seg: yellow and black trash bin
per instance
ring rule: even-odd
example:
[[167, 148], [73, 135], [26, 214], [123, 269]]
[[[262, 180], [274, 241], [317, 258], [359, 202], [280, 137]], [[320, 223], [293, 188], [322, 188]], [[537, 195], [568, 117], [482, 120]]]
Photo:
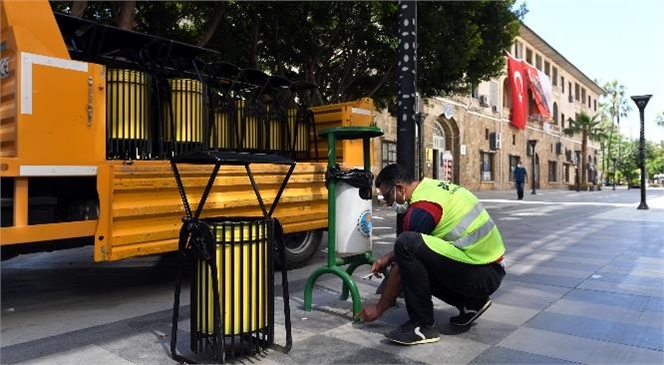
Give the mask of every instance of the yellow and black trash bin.
[[[217, 284], [220, 302], [220, 310], [223, 336], [227, 336], [251, 333], [258, 339], [267, 339], [268, 319], [270, 312], [267, 298], [273, 297], [273, 285], [272, 275], [268, 275], [273, 264], [270, 249], [273, 249], [272, 234], [273, 219], [253, 218], [240, 218], [230, 219], [221, 218], [204, 221], [210, 228], [215, 241], [215, 247], [211, 252], [217, 268]], [[214, 333], [214, 305], [212, 271], [206, 259], [193, 260], [191, 299], [192, 333], [204, 337]]]
[[[185, 209], [179, 242], [179, 266], [174, 305], [171, 350], [174, 360], [189, 362], [186, 358], [177, 354], [177, 322], [179, 315], [179, 300], [183, 266], [191, 264], [190, 313], [190, 348], [194, 354], [211, 354], [214, 359], [222, 363], [233, 358], [255, 355], [271, 347], [288, 353], [292, 344], [287, 273], [282, 271], [282, 282], [287, 346], [274, 345], [274, 255], [279, 254], [283, 263], [284, 255], [281, 226], [272, 216], [277, 203], [295, 166], [294, 162], [279, 156], [231, 152], [214, 150], [215, 151], [189, 152], [173, 158], [171, 163]], [[244, 165], [251, 181], [254, 181], [250, 166], [257, 163], [286, 164], [290, 166], [273, 203], [268, 211], [256, 184], [252, 184], [263, 215], [256, 217], [222, 217], [199, 219], [203, 207], [222, 164]], [[191, 211], [184, 189], [177, 164], [182, 163], [202, 164], [207, 162], [215, 165], [195, 212]]]

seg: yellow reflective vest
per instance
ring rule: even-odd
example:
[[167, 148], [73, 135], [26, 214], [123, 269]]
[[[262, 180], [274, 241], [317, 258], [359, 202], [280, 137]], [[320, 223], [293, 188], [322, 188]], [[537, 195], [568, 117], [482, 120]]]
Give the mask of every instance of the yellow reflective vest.
[[482, 206], [477, 197], [466, 189], [450, 182], [424, 178], [415, 189], [411, 198], [410, 204], [420, 201], [427, 201], [441, 205], [444, 214], [431, 234], [422, 234], [423, 238], [428, 247], [434, 251], [451, 259], [470, 264], [487, 264], [495, 261], [501, 257], [505, 251], [504, 243], [498, 229], [487, 212]]

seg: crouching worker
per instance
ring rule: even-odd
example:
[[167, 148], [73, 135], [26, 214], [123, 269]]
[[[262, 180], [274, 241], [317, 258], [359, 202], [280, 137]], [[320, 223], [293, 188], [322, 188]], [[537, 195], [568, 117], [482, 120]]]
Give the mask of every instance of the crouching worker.
[[440, 334], [434, 318], [432, 296], [437, 298], [459, 309], [459, 315], [449, 318], [452, 325], [469, 326], [491, 306], [490, 296], [499, 288], [505, 275], [503, 261], [504, 245], [498, 229], [475, 195], [466, 189], [452, 183], [426, 178], [418, 182], [405, 170], [395, 163], [385, 167], [376, 177], [375, 184], [387, 205], [408, 205], [403, 222], [403, 231], [396, 239], [393, 250], [375, 261], [371, 269], [376, 276], [391, 266], [390, 273], [378, 304], [364, 306], [355, 318], [368, 322], [376, 320], [390, 307], [399, 294], [403, 293], [409, 320], [399, 327], [385, 334], [388, 339], [399, 344], [410, 345], [439, 341]]

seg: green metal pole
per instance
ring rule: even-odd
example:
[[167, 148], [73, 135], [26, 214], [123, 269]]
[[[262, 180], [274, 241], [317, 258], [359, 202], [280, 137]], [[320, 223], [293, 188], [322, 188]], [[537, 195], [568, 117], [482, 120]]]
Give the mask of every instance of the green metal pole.
[[[332, 180], [329, 184], [328, 191], [328, 267], [332, 268], [332, 267], [336, 266], [336, 194], [336, 181]], [[328, 133], [328, 169], [332, 167], [336, 164], [336, 137], [335, 133]]]

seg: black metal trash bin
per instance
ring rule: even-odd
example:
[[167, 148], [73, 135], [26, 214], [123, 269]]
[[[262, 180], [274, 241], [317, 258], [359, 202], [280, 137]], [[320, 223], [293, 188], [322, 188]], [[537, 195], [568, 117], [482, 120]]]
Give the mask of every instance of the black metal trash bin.
[[[191, 350], [198, 353], [213, 351], [214, 358], [224, 361], [228, 358], [250, 355], [266, 349], [274, 343], [274, 285], [273, 281], [274, 219], [259, 217], [257, 218], [219, 218], [203, 220], [209, 227], [215, 241], [214, 246], [210, 251], [210, 260], [216, 264], [216, 281], [208, 260], [196, 258], [192, 261], [191, 290]], [[219, 311], [215, 311], [215, 295], [218, 299]], [[219, 323], [219, 328], [215, 328], [215, 323]]]
[[[272, 215], [295, 167], [295, 162], [286, 158], [274, 155], [239, 153], [229, 151], [210, 150], [186, 152], [171, 159], [172, 169], [185, 210], [178, 242], [179, 261], [174, 298], [170, 348], [173, 359], [180, 362], [193, 362], [177, 352], [177, 341], [182, 269], [185, 265], [192, 265], [190, 318], [191, 325], [190, 348], [195, 353], [211, 353], [214, 359], [223, 363], [228, 359], [256, 354], [270, 347], [285, 353], [291, 350], [292, 342], [287, 272], [282, 271], [281, 282], [283, 292], [286, 338], [286, 346], [281, 346], [274, 344], [274, 254], [279, 253], [281, 262], [285, 262], [285, 252], [282, 226]], [[201, 218], [201, 213], [222, 164], [244, 166], [250, 180], [263, 216], [259, 217], [233, 217]], [[289, 166], [271, 206], [267, 208], [261, 196], [251, 170], [251, 164], [280, 164]], [[214, 165], [195, 212], [190, 206], [177, 165], [179, 163]]]

